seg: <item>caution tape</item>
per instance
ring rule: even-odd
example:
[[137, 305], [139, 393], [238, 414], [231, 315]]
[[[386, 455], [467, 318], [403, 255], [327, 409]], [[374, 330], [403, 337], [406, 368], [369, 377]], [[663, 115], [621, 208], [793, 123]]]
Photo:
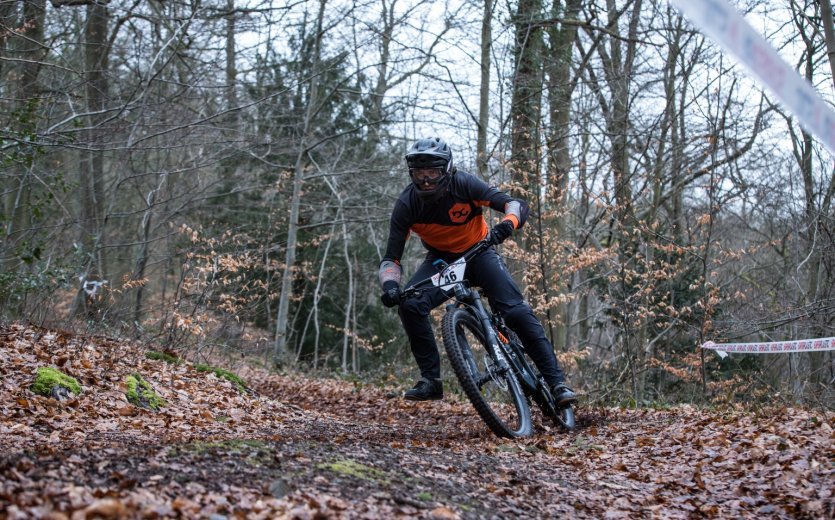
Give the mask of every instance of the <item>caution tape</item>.
[[751, 353], [755, 354], [764, 353], [784, 353], [807, 352], [824, 351], [835, 350], [835, 337], [812, 339], [805, 340], [745, 343], [731, 343], [719, 344], [709, 341], [701, 345], [701, 348], [706, 349], [714, 350], [721, 358], [725, 358], [730, 352], [737, 353]]
[[783, 60], [774, 48], [750, 26], [738, 12], [724, 0], [670, 0], [671, 4], [681, 12], [704, 33], [733, 55], [780, 99], [783, 105], [792, 112], [806, 130], [816, 135], [831, 152], [835, 153], [835, 114], [810, 83], [803, 78]]

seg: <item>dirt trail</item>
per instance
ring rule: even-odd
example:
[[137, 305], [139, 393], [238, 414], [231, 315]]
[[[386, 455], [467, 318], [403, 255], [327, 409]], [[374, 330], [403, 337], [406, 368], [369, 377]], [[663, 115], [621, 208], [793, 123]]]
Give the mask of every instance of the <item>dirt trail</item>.
[[[742, 517], [829, 518], [835, 515], [835, 454], [832, 419], [805, 410], [774, 410], [757, 414], [735, 409], [709, 411], [690, 407], [662, 410], [578, 409], [579, 429], [570, 433], [545, 428], [539, 415], [536, 435], [524, 440], [499, 440], [479, 421], [468, 404], [451, 397], [442, 402], [410, 403], [399, 398], [400, 389], [371, 387], [342, 381], [248, 373], [247, 382], [257, 393], [241, 392], [234, 384], [211, 373], [197, 371], [189, 363], [171, 364], [146, 358], [146, 348], [133, 344], [14, 325], [0, 329], [0, 518], [278, 518], [527, 518]], [[55, 366], [80, 380], [85, 392], [64, 403], [37, 396], [28, 390], [38, 366]], [[141, 373], [168, 403], [159, 413], [141, 409], [125, 402], [123, 380], [129, 373]]]

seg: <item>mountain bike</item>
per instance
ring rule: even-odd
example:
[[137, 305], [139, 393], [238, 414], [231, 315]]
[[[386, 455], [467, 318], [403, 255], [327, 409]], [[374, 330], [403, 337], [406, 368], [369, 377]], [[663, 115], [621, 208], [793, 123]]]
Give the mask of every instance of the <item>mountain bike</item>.
[[442, 322], [443, 344], [452, 368], [464, 391], [479, 415], [493, 432], [500, 437], [521, 437], [531, 435], [533, 428], [529, 399], [537, 404], [545, 416], [552, 419], [565, 429], [573, 429], [576, 423], [572, 405], [558, 406], [547, 384], [526, 354], [523, 346], [517, 335], [508, 328], [501, 316], [488, 311], [477, 288], [472, 288], [464, 278], [467, 262], [491, 246], [491, 241], [483, 240], [464, 253], [460, 258], [449, 264], [440, 259], [435, 262], [438, 273], [405, 289], [400, 298], [414, 297], [435, 286], [454, 301], [448, 304]]

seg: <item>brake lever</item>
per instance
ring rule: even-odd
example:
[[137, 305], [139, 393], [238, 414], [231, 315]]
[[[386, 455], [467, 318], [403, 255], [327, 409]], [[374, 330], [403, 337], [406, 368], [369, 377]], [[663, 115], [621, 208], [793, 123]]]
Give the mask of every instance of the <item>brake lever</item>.
[[406, 289], [401, 293], [400, 298], [400, 303], [406, 299], [414, 296], [418, 298], [421, 294], [423, 290], [415, 288], [413, 286]]

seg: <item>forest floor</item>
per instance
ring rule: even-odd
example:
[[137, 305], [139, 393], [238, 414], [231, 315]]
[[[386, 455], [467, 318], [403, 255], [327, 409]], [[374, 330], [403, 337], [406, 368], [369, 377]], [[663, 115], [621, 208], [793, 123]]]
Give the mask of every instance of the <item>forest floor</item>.
[[[832, 416], [803, 409], [746, 410], [735, 408], [705, 409], [687, 406], [665, 409], [577, 408], [578, 428], [570, 434], [546, 425], [537, 415], [535, 436], [520, 440], [497, 439], [480, 421], [469, 404], [452, 395], [442, 402], [412, 403], [400, 399], [402, 390], [336, 380], [274, 375], [254, 370], [244, 374], [251, 392], [190, 364], [147, 359], [146, 346], [14, 324], [0, 327], [0, 518], [401, 518], [696, 518], [832, 518], [835, 514], [835, 448]], [[60, 401], [35, 395], [30, 389], [38, 366], [53, 366], [77, 378], [84, 390], [79, 396]], [[168, 403], [158, 413], [135, 406], [125, 399], [125, 377], [139, 372]]]

